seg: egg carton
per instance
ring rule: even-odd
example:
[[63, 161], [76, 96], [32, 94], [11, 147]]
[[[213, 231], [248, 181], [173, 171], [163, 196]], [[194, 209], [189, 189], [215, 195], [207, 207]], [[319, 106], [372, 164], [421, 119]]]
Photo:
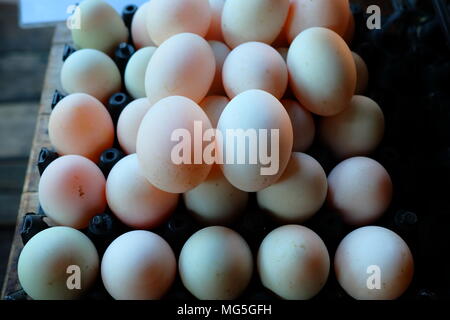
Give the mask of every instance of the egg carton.
[[[413, 281], [408, 289], [400, 298], [405, 300], [450, 298], [450, 276], [445, 272], [450, 266], [443, 256], [450, 251], [450, 243], [445, 236], [450, 226], [450, 204], [447, 193], [450, 187], [450, 115], [449, 83], [450, 67], [450, 21], [448, 17], [448, 8], [443, 1], [405, 1], [393, 0], [394, 11], [391, 15], [383, 17], [382, 29], [369, 31], [365, 25], [368, 16], [360, 5], [351, 4], [356, 26], [354, 39], [351, 48], [366, 61], [371, 76], [368, 88], [367, 96], [379, 102], [385, 116], [386, 130], [384, 139], [372, 157], [384, 166], [392, 177], [394, 188], [394, 198], [388, 210], [376, 224], [392, 230], [402, 237], [411, 249], [415, 264], [415, 272]], [[254, 258], [264, 237], [272, 230], [281, 225], [266, 214], [261, 214], [262, 209], [257, 206], [255, 194], [251, 193], [246, 213], [230, 226], [248, 242]], [[161, 226], [152, 230], [166, 240], [178, 257], [184, 243], [195, 232], [203, 227], [189, 213], [181, 200], [173, 215]], [[328, 206], [323, 206], [318, 213], [303, 225], [313, 230], [322, 238], [328, 249], [331, 261], [340, 242], [354, 227], [348, 226]], [[108, 209], [90, 220], [89, 227], [81, 231], [90, 238], [95, 245], [101, 258], [107, 247], [115, 238], [131, 229], [122, 223]], [[39, 212], [25, 215], [20, 231], [24, 243], [40, 231], [50, 227], [45, 221], [45, 213], [40, 207]], [[314, 300], [347, 300], [351, 299], [339, 285], [331, 269], [328, 281]], [[317, 159], [327, 174], [339, 163], [319, 141], [315, 141], [307, 153]], [[261, 284], [255, 271], [250, 284], [240, 299], [267, 300], [278, 298]], [[107, 178], [112, 167], [125, 156], [116, 140], [114, 147], [103, 152], [97, 164]], [[124, 89], [110, 97], [107, 108], [115, 124], [122, 110], [132, 100]], [[132, 42], [119, 44], [115, 52], [115, 61], [123, 75], [127, 61], [135, 51]], [[185, 288], [178, 277], [164, 299], [189, 300], [195, 299]], [[59, 156], [54, 151], [44, 148], [40, 152], [37, 164], [40, 174]], [[83, 299], [112, 300], [99, 279]], [[124, 9], [123, 18], [129, 28], [137, 7], [130, 5]], [[24, 290], [9, 294], [5, 299], [16, 300], [28, 299]], [[56, 90], [52, 102], [52, 108], [65, 96]], [[62, 55], [64, 60], [76, 50], [67, 44]]]

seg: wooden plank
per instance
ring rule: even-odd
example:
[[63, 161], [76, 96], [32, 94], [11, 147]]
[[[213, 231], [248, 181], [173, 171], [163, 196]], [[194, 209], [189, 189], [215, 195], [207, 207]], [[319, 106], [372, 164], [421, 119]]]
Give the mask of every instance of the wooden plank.
[[[42, 146], [50, 147], [47, 128], [50, 111], [51, 100], [55, 89], [61, 90], [59, 78], [59, 74], [62, 64], [61, 56], [62, 57], [63, 43], [57, 43], [52, 46], [49, 56], [49, 61], [45, 77], [44, 85], [40, 103], [39, 112], [35, 133], [28, 163], [27, 172], [24, 185], [24, 190], [22, 196], [12, 245], [6, 274], [1, 297], [18, 289], [19, 285], [17, 277], [17, 261], [22, 245], [19, 230], [24, 214], [28, 212], [37, 212], [39, 204], [37, 190], [39, 176], [36, 165], [36, 159]], [[55, 32], [54, 41], [61, 41], [61, 38], [57, 38], [58, 33], [65, 25], [58, 25]]]
[[37, 193], [23, 193], [21, 198], [21, 202], [18, 215], [17, 223], [14, 235], [14, 239], [12, 243], [5, 279], [3, 286], [1, 298], [10, 293], [16, 291], [21, 288], [18, 282], [17, 271], [17, 265], [18, 259], [20, 252], [23, 247], [19, 232], [21, 224], [23, 217], [27, 212], [31, 212], [36, 211], [36, 208], [38, 208], [38, 197]]

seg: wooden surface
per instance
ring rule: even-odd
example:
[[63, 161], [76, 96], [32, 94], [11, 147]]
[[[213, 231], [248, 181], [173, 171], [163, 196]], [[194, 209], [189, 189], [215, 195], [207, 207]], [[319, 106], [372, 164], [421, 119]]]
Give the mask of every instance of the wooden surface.
[[39, 179], [39, 175], [36, 165], [36, 160], [40, 150], [43, 147], [50, 147], [47, 127], [52, 96], [55, 89], [62, 90], [60, 85], [59, 74], [62, 64], [62, 55], [64, 44], [70, 41], [70, 36], [64, 24], [57, 26], [54, 34], [53, 43], [50, 53], [38, 114], [38, 118], [33, 142], [30, 155], [24, 187], [19, 210], [14, 238], [11, 248], [5, 281], [4, 282], [1, 297], [18, 289], [17, 270], [17, 261], [19, 253], [23, 246], [20, 238], [19, 231], [23, 217], [28, 212], [37, 212], [39, 203], [37, 193]]

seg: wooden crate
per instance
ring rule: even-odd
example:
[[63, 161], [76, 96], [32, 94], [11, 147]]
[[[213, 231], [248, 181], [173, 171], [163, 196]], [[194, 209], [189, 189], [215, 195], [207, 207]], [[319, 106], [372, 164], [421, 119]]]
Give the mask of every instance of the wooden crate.
[[65, 24], [60, 24], [56, 26], [46, 72], [43, 90], [41, 97], [35, 134], [32, 146], [19, 210], [17, 219], [16, 228], [12, 244], [4, 283], [1, 294], [1, 298], [10, 293], [19, 289], [17, 274], [17, 265], [18, 257], [23, 246], [19, 231], [23, 217], [28, 212], [37, 212], [39, 204], [37, 192], [38, 191], [39, 175], [36, 164], [39, 152], [42, 147], [50, 147], [48, 132], [47, 128], [48, 124], [49, 115], [51, 111], [51, 101], [55, 89], [61, 90], [60, 78], [60, 74], [64, 44], [71, 41], [70, 33]]

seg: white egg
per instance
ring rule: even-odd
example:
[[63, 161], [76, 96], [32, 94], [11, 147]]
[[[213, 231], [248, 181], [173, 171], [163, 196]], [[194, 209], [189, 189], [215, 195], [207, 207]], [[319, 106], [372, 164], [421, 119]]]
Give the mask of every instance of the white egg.
[[122, 222], [131, 227], [138, 229], [148, 229], [155, 228], [166, 220], [177, 206], [179, 195], [162, 191], [151, 185], [141, 172], [136, 154], [132, 154], [127, 156], [119, 161], [112, 169], [108, 176], [106, 184], [106, 197], [109, 207], [112, 211]]
[[253, 266], [252, 254], [248, 245], [242, 237], [234, 231], [225, 227], [214, 226], [205, 228], [193, 234], [184, 245], [181, 251], [179, 261], [179, 270], [182, 282], [187, 289], [196, 297], [203, 300], [229, 300], [237, 298], [245, 290], [252, 276]]
[[284, 107], [273, 95], [261, 90], [248, 90], [236, 96], [227, 106], [219, 119], [218, 128], [222, 135], [222, 139], [216, 137], [218, 152], [218, 162], [223, 163], [221, 167], [227, 180], [238, 189], [249, 192], [260, 191], [273, 183], [280, 177], [287, 165], [292, 151], [293, 137], [292, 124]]
[[360, 226], [369, 224], [379, 219], [389, 206], [392, 198], [393, 188], [391, 179], [385, 168], [375, 160], [364, 157], [352, 157], [338, 164], [330, 173], [328, 177], [328, 194], [327, 201], [330, 207], [336, 211], [347, 224]]
[[340, 113], [334, 116], [321, 118], [319, 129], [320, 135], [326, 146], [328, 146], [337, 157], [342, 159], [354, 156], [366, 156], [373, 152], [378, 146], [383, 138], [385, 125], [383, 112], [377, 103], [371, 99], [367, 97], [355, 95], [351, 100], [350, 106]]
[[293, 300], [303, 300], [310, 299], [316, 295], [324, 286], [328, 277], [330, 266], [330, 261], [328, 251], [321, 238], [313, 231], [305, 227], [298, 225], [285, 225], [274, 230], [267, 235], [262, 242], [258, 252], [258, 271], [263, 285], [284, 299]]
[[106, 250], [101, 263], [101, 274], [104, 286], [110, 295], [117, 300], [153, 300], [162, 298], [172, 284], [175, 279], [176, 273], [176, 260], [173, 251], [165, 240], [156, 234], [148, 231], [137, 230], [128, 232], [120, 236], [113, 241]]
[[82, 49], [75, 52], [69, 56], [63, 64], [60, 76], [62, 87], [67, 93], [86, 93], [96, 98], [105, 104], [111, 95], [120, 91], [122, 82], [120, 72], [113, 60], [107, 55], [100, 51], [92, 49]]
[[124, 76], [124, 80], [125, 86], [130, 95], [135, 99], [146, 97], [145, 86], [145, 75], [146, 69], [151, 58], [157, 47], [144, 47], [134, 53], [128, 62], [126, 66]]
[[99, 264], [99, 259], [97, 251], [95, 247], [88, 237], [79, 231], [68, 227], [51, 227], [40, 232], [30, 239], [26, 244], [22, 250], [19, 257], [17, 271], [20, 284], [27, 294], [32, 298], [36, 300], [60, 300], [79, 299], [93, 284], [98, 274]]
[[300, 223], [312, 217], [321, 207], [325, 201], [327, 193], [327, 178], [323, 169], [317, 161], [309, 155], [302, 153], [292, 153], [292, 156], [286, 169], [280, 179], [267, 188], [257, 192], [257, 201], [259, 206], [264, 209], [269, 211], [274, 217], [284, 222], [293, 223]]
[[243, 211], [246, 207], [248, 200], [248, 193], [240, 190], [231, 185], [226, 179], [218, 166], [213, 166], [208, 178], [202, 183], [193, 189], [183, 194], [184, 201], [187, 209], [191, 211], [196, 218], [203, 223], [209, 225], [221, 225], [228, 224], [236, 219]]
[[355, 94], [362, 94], [366, 91], [368, 84], [369, 78], [368, 69], [366, 64], [362, 58], [356, 53], [352, 52], [353, 57], [355, 61], [356, 68], [357, 74], [357, 81], [356, 85]]
[[410, 250], [406, 243], [395, 233], [385, 228], [374, 226], [369, 226], [354, 230], [345, 237], [340, 244], [336, 252], [334, 262], [336, 277], [339, 283], [346, 292], [355, 299], [364, 300], [389, 300], [396, 299], [404, 293], [412, 281], [414, 270], [414, 264], [412, 255]]
[[117, 127], [117, 135], [118, 141], [123, 150], [128, 154], [136, 153], [136, 146], [137, 134], [142, 120], [147, 112], [151, 107], [150, 103], [147, 98], [141, 98], [133, 101], [127, 105], [121, 113], [118, 120]]

